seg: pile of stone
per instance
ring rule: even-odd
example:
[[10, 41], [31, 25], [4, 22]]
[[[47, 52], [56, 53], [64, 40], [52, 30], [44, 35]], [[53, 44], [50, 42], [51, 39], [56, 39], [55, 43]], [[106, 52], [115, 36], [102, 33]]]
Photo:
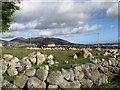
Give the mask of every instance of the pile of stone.
[[104, 53], [97, 53], [97, 55], [101, 56], [99, 55], [104, 56], [116, 57], [120, 56], [120, 51], [119, 53], [118, 49], [109, 49], [111, 50], [107, 49], [104, 49]]
[[27, 69], [31, 69], [32, 67], [32, 65], [39, 65], [45, 63], [43, 62], [47, 62], [49, 66], [52, 65], [56, 64], [57, 63], [53, 61], [54, 59], [55, 58], [51, 55], [47, 56], [48, 55], [44, 55], [39, 52], [35, 53], [36, 52], [31, 53], [27, 56], [20, 60], [16, 57], [11, 56], [13, 55], [9, 55], [7, 54], [3, 55], [3, 59], [1, 60], [2, 62], [2, 73], [8, 72], [6, 73], [10, 76], [13, 76], [18, 74], [18, 71], [26, 70]]
[[[49, 72], [49, 65], [41, 66], [38, 68], [30, 68], [33, 66], [29, 64], [32, 63], [36, 65], [39, 64], [43, 63], [45, 61], [49, 63], [47, 64], [53, 65], [52, 59], [53, 61], [53, 56], [51, 55], [47, 56], [40, 53], [41, 52], [34, 53], [36, 52], [29, 54], [28, 56], [20, 60], [16, 57], [14, 57], [11, 55], [4, 55], [2, 61], [3, 63], [2, 70], [4, 74], [5, 72], [10, 76], [16, 76], [14, 80], [10, 82], [4, 79], [4, 77], [3, 76], [2, 85], [3, 87], [14, 88], [46, 88], [44, 89], [53, 88], [63, 89], [68, 88], [90, 88], [94, 86], [99, 86], [107, 83], [112, 80], [115, 76], [117, 76], [120, 71], [120, 59], [117, 57], [111, 57], [106, 60], [104, 59], [90, 59], [89, 63], [83, 64], [75, 64], [70, 67], [70, 69], [63, 69], [63, 68], [57, 71], [53, 71]], [[22, 68], [24, 68], [24, 72], [18, 73], [18, 70]], [[34, 58], [36, 59], [33, 59]], [[29, 62], [31, 63], [28, 63]]]
[[88, 49], [84, 48], [83, 47], [80, 51], [74, 54], [73, 59], [77, 59], [79, 57], [90, 58], [94, 58], [92, 54]]

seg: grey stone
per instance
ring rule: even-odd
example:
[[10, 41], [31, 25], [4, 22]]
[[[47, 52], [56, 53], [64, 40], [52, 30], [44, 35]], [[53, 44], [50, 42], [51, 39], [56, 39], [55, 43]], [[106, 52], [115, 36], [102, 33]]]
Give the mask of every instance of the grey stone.
[[25, 71], [26, 75], [29, 76], [34, 76], [36, 72], [36, 69], [29, 69]]
[[75, 81], [71, 82], [64, 81], [64, 84], [58, 85], [61, 86], [59, 87], [63, 89], [70, 88], [80, 88], [81, 86], [80, 82], [79, 81]]
[[11, 59], [11, 61], [18, 62], [19, 62], [19, 59], [16, 57], [15, 57]]
[[59, 85], [63, 83], [64, 78], [61, 72], [59, 71], [54, 71], [50, 72], [49, 76], [48, 74], [47, 82], [49, 82], [51, 84]]
[[21, 90], [19, 89], [18, 88], [16, 85], [12, 84], [11, 84], [7, 87], [10, 88], [15, 88], [16, 89], [17, 88], [17, 90]]
[[18, 74], [18, 72], [16, 68], [12, 66], [8, 68], [7, 72], [9, 76], [13, 76]]
[[72, 65], [73, 68], [78, 70], [81, 71], [82, 71], [82, 67], [78, 64], [76, 64]]
[[64, 79], [69, 80], [70, 79], [70, 75], [67, 70], [63, 69], [61, 69], [62, 74], [64, 78]]
[[55, 64], [53, 60], [49, 60], [51, 61], [47, 61], [49, 65], [50, 66]]
[[36, 58], [31, 57], [30, 59], [29, 57], [29, 59], [32, 64], [36, 64], [36, 60], [37, 62]]
[[91, 80], [94, 82], [100, 77], [100, 73], [97, 69], [96, 71], [91, 71]]
[[23, 88], [25, 85], [28, 79], [28, 77], [26, 75], [22, 74], [18, 76], [17, 75], [13, 82], [15, 85], [21, 88]]
[[80, 79], [81, 87], [84, 88], [88, 88], [92, 87], [93, 83], [92, 80], [88, 79], [82, 79], [81, 81]]
[[69, 78], [70, 81], [74, 81], [74, 76], [75, 78], [74, 73], [72, 69], [69, 69], [68, 72], [70, 76], [70, 80]]
[[8, 61], [12, 59], [13, 57], [13, 56], [8, 54], [4, 54], [3, 57], [6, 61]]
[[89, 79], [91, 78], [91, 74], [89, 70], [86, 70], [85, 72], [84, 70], [85, 76], [88, 80]]
[[53, 57], [54, 59], [53, 55], [49, 55], [47, 58], [48, 61], [53, 61]]
[[22, 67], [24, 67], [26, 69], [30, 69], [32, 66], [29, 60], [30, 59], [22, 59], [21, 62]]
[[85, 63], [87, 64], [81, 64], [82, 70], [89, 70], [90, 69], [89, 64]]
[[84, 78], [84, 73], [81, 71], [76, 70], [78, 69], [74, 69], [74, 72], [75, 80], [82, 80], [80, 79]]
[[32, 78], [29, 78], [27, 84], [29, 89], [30, 88], [45, 88], [46, 86], [46, 84], [38, 79], [39, 78], [34, 77], [30, 77]]
[[44, 67], [40, 67], [36, 72], [36, 75], [41, 81], [45, 81], [48, 75], [48, 70], [44, 69]]
[[8, 87], [10, 84], [10, 82], [6, 80], [3, 80], [2, 83], [2, 87]]
[[42, 64], [46, 59], [44, 55], [42, 54], [38, 54], [40, 55], [37, 55], [36, 59], [37, 57], [37, 65]]

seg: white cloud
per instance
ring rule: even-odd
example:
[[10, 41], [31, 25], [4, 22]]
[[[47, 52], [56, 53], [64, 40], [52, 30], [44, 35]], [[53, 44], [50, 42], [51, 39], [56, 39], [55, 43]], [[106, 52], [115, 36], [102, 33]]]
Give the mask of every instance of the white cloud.
[[35, 28], [36, 24], [29, 23], [27, 24], [14, 23], [12, 23], [10, 28], [8, 29], [13, 30], [20, 30], [33, 29]]
[[94, 31], [99, 29], [105, 26], [103, 25], [94, 25], [92, 26], [86, 25], [82, 27], [73, 28], [73, 29], [68, 28], [64, 28], [53, 31], [49, 31], [45, 30], [41, 31], [37, 31], [35, 35], [34, 33], [33, 35], [38, 36], [54, 36], [63, 35], [67, 35], [67, 36], [71, 34], [75, 34], [87, 32]]
[[[111, 2], [107, 2], [107, 0], [100, 0], [102, 1], [98, 2], [99, 1], [93, 2], [95, 0], [90, 0], [90, 2], [81, 2], [77, 3], [76, 4], [77, 0], [54, 0], [53, 2], [46, 0], [47, 1], [41, 0], [36, 0], [38, 1], [32, 0], [28, 0], [30, 1], [23, 1], [20, 5], [21, 8], [20, 11], [16, 11], [15, 15], [14, 16], [16, 19], [16, 23], [13, 22], [13, 23], [10, 28], [12, 30], [34, 29], [38, 29], [55, 28], [65, 28], [74, 26], [78, 26], [83, 25], [87, 22], [89, 21], [89, 19], [93, 16], [89, 13], [93, 12], [100, 11], [98, 10], [104, 9], [106, 10], [105, 17], [112, 17], [117, 15], [117, 10], [114, 10], [118, 8], [116, 5], [116, 3]], [[58, 3], [59, 2], [61, 3]]]
[[18, 36], [20, 33], [17, 31], [13, 32], [6, 32], [2, 33], [1, 38], [12, 38]]

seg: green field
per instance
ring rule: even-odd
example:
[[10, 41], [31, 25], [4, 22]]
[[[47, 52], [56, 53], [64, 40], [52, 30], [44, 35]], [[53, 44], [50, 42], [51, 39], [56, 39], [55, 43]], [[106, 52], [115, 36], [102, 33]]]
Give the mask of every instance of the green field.
[[[80, 64], [89, 62], [89, 59], [85, 58], [83, 58], [73, 59], [72, 56], [75, 52], [78, 52], [74, 50], [64, 50], [66, 51], [58, 50], [28, 50], [24, 48], [18, 48], [14, 49], [3, 49], [2, 51], [2, 55], [6, 54], [10, 54], [14, 56], [15, 57], [19, 57], [17, 58], [21, 59], [29, 54], [29, 53], [34, 52], [42, 52], [40, 53], [48, 55], [52, 54], [54, 57], [54, 61], [56, 61], [60, 63], [53, 66], [50, 66], [50, 70], [48, 71], [53, 71], [58, 70], [62, 68], [66, 69], [71, 68], [69, 67], [73, 64]], [[118, 84], [120, 85], [119, 81], [114, 81], [105, 85], [103, 85], [99, 87], [96, 88], [115, 88], [119, 85]], [[98, 59], [104, 58], [106, 59], [107, 58], [109, 57], [97, 56], [95, 55], [98, 53], [105, 53], [102, 51], [103, 52], [97, 51], [92, 51], [91, 53], [96, 57], [94, 58], [100, 58]], [[8, 74], [4, 74], [4, 75], [6, 79], [7, 80], [11, 81], [16, 77], [14, 76], [10, 77], [8, 76], [6, 75]], [[65, 64], [64, 61], [67, 60], [68, 62], [68, 64]], [[36, 66], [34, 65], [35, 68], [37, 68], [40, 66]], [[43, 63], [44, 66], [46, 63]]]

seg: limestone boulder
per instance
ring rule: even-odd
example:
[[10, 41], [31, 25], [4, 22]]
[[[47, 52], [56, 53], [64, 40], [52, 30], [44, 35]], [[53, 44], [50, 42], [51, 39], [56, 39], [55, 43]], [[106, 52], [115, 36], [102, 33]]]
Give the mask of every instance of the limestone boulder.
[[19, 62], [19, 59], [16, 57], [14, 57], [10, 60], [14, 62]]
[[13, 57], [13, 56], [8, 54], [4, 54], [3, 57], [5, 61], [8, 61], [12, 59]]
[[84, 88], [90, 88], [94, 85], [93, 84], [92, 80], [88, 79], [82, 79], [81, 81], [80, 79], [81, 87]]
[[40, 67], [36, 72], [36, 75], [41, 81], [45, 81], [48, 75], [48, 69], [47, 71], [44, 67]]
[[61, 69], [62, 74], [65, 80], [70, 80], [70, 75], [68, 71], [64, 69]]
[[97, 69], [96, 71], [91, 71], [91, 80], [94, 82], [100, 77], [100, 73]]
[[77, 69], [72, 70], [74, 71], [75, 80], [80, 80], [84, 78], [84, 73], [82, 71], [78, 71]]
[[10, 82], [6, 80], [3, 80], [2, 83], [2, 87], [8, 87], [10, 84]]
[[39, 54], [36, 56], [37, 60], [37, 65], [42, 64], [46, 59], [44, 55], [43, 54]]
[[36, 77], [31, 77], [30, 79], [29, 77], [27, 84], [28, 88], [46, 88], [46, 84], [40, 80]]
[[8, 68], [7, 72], [9, 76], [13, 76], [18, 74], [18, 72], [16, 68], [12, 66]]
[[65, 89], [69, 88], [67, 89], [75, 88], [76, 89], [81, 87], [81, 85], [79, 81], [75, 81], [71, 82], [64, 81], [64, 84], [59, 85], [60, 87], [60, 88]]
[[25, 85], [28, 79], [28, 77], [26, 75], [22, 74], [17, 76], [16, 77], [13, 82], [15, 85], [21, 88], [23, 88]]
[[36, 72], [36, 69], [30, 68], [32, 69], [27, 69], [25, 72], [26, 75], [29, 76], [34, 76]]
[[54, 58], [53, 55], [49, 55], [47, 58], [48, 61], [53, 61]]
[[53, 71], [51, 72], [50, 72], [49, 76], [48, 74], [47, 82], [54, 85], [58, 85], [63, 84], [64, 78], [61, 72], [59, 71]]

